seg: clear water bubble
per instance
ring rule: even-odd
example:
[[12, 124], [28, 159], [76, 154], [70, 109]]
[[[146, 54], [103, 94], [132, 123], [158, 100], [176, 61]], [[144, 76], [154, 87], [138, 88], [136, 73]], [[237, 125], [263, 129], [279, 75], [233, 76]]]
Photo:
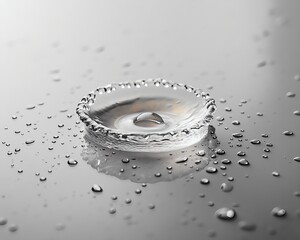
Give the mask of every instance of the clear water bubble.
[[219, 209], [215, 212], [215, 216], [220, 219], [223, 220], [231, 220], [235, 218], [236, 214], [235, 210], [230, 208], [224, 207]]
[[210, 121], [215, 110], [215, 101], [201, 90], [185, 85], [175, 83], [161, 79], [150, 79], [132, 82], [113, 84], [97, 89], [82, 99], [77, 108], [77, 113], [85, 125], [87, 133], [92, 141], [102, 146], [118, 150], [134, 152], [159, 152], [170, 151], [190, 146], [196, 143], [207, 135], [208, 127]]

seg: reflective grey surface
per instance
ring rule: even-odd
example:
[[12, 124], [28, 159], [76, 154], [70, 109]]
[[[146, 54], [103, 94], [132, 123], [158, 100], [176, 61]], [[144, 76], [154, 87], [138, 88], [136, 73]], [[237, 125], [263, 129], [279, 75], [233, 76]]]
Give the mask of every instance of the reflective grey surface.
[[[131, 1], [0, 1], [0, 80], [1, 84], [0, 175], [0, 217], [7, 217], [8, 223], [0, 226], [0, 239], [198, 239], [300, 239], [299, 225], [300, 197], [295, 196], [295, 192], [300, 191], [299, 179], [300, 163], [292, 159], [300, 155], [299, 144], [300, 116], [294, 115], [292, 111], [299, 110], [300, 81], [293, 79], [300, 71], [299, 1], [232, 1]], [[225, 117], [222, 125], [215, 119], [212, 124], [216, 129], [216, 134], [220, 143], [219, 148], [224, 149], [226, 154], [217, 156], [218, 165], [211, 161], [209, 166], [218, 167], [218, 173], [210, 174], [203, 170], [172, 181], [149, 184], [145, 187], [138, 183], [99, 173], [89, 166], [81, 157], [85, 142], [83, 128], [75, 113], [76, 106], [82, 96], [99, 86], [113, 82], [130, 81], [150, 77], [161, 77], [174, 81], [193, 85], [207, 91], [217, 100], [218, 108], [215, 116]], [[234, 206], [237, 216], [233, 221], [222, 221], [213, 215], [218, 208]], [[229, 177], [234, 177], [232, 192], [222, 192], [221, 185]], [[286, 216], [279, 218], [271, 214], [272, 209], [278, 206], [287, 210]], [[250, 232], [239, 228], [240, 221], [254, 223], [256, 228]], [[221, 162], [225, 157], [233, 162], [225, 170], [220, 170]], [[91, 192], [92, 184], [99, 184], [103, 189], [102, 193]], [[241, 166], [236, 162], [243, 157], [250, 161], [250, 166]], [[76, 166], [70, 168], [66, 154], [79, 162]], [[242, 129], [242, 142], [231, 136]], [[260, 139], [262, 144], [254, 145], [250, 143], [250, 139]], [[210, 184], [200, 185], [201, 178], [209, 178]], [[281, 133], [287, 130], [294, 131], [294, 136], [286, 136]], [[267, 143], [273, 143], [269, 153], [263, 151]], [[19, 227], [16, 232], [9, 232], [12, 223]], [[238, 151], [246, 151], [246, 157], [237, 156]], [[24, 144], [27, 139], [35, 139], [33, 144]], [[296, 96], [286, 97], [288, 91], [294, 92]], [[235, 126], [232, 122], [238, 119], [242, 124]], [[280, 172], [280, 177], [272, 176], [273, 171]], [[110, 214], [111, 207], [116, 209], [116, 214]], [[45, 176], [47, 181], [40, 181], [40, 176]], [[139, 194], [135, 193], [136, 188], [143, 191]], [[28, 111], [31, 104], [37, 107]], [[126, 203], [127, 197], [132, 200], [130, 204]], [[113, 195], [117, 196], [118, 200], [112, 200]], [[269, 138], [261, 137], [265, 132]], [[226, 106], [233, 110], [226, 111]], [[228, 101], [221, 103], [222, 98]]]

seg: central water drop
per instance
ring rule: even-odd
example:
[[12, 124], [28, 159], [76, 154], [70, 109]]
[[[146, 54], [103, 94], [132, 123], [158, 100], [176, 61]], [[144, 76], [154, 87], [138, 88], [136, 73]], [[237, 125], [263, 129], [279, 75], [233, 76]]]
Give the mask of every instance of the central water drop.
[[163, 119], [159, 114], [152, 112], [145, 112], [140, 114], [136, 117], [135, 117], [134, 121], [133, 121], [135, 125], [142, 127], [154, 127], [161, 124], [164, 124], [164, 120]]

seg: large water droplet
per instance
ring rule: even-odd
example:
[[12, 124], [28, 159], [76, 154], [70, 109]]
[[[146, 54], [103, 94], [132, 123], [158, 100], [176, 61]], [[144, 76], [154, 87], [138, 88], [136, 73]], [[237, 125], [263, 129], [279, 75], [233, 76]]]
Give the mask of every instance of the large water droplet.
[[153, 112], [154, 113], [146, 112], [138, 115], [134, 120], [134, 124], [138, 126], [145, 127], [150, 127], [157, 126], [159, 124], [163, 124], [164, 122], [163, 118], [158, 114]]
[[234, 218], [236, 215], [236, 213], [234, 209], [226, 208], [228, 207], [224, 207], [219, 209], [215, 212], [215, 216], [220, 219], [225, 220], [230, 220], [234, 219]]

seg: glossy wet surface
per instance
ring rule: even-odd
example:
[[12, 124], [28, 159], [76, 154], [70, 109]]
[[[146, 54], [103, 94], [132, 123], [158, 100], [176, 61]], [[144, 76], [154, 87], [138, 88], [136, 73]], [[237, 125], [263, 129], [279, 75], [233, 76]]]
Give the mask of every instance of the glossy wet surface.
[[[119, 6], [115, 3], [87, 1], [80, 3], [69, 1], [51, 1], [47, 3], [6, 1], [0, 3], [0, 80], [1, 84], [0, 175], [0, 239], [208, 239], [300, 239], [300, 205], [300, 152], [299, 148], [300, 120], [300, 52], [299, 3], [295, 1], [252, 1], [157, 1], [119, 1]], [[169, 181], [160, 181], [144, 184], [129, 178], [123, 179], [112, 174], [96, 171], [82, 156], [88, 145], [84, 137], [83, 125], [76, 116], [75, 109], [82, 96], [95, 88], [112, 82], [129, 81], [148, 78], [160, 77], [177, 82], [182, 82], [207, 91], [216, 99], [218, 108], [212, 124], [216, 129], [216, 136], [220, 142], [214, 157], [202, 171], [193, 171]], [[123, 164], [134, 173], [134, 159], [129, 162]], [[183, 155], [181, 164], [189, 167], [191, 159], [185, 160]], [[165, 166], [161, 174], [169, 174]], [[137, 176], [142, 169], [137, 167]], [[103, 149], [103, 159], [107, 158]]]

